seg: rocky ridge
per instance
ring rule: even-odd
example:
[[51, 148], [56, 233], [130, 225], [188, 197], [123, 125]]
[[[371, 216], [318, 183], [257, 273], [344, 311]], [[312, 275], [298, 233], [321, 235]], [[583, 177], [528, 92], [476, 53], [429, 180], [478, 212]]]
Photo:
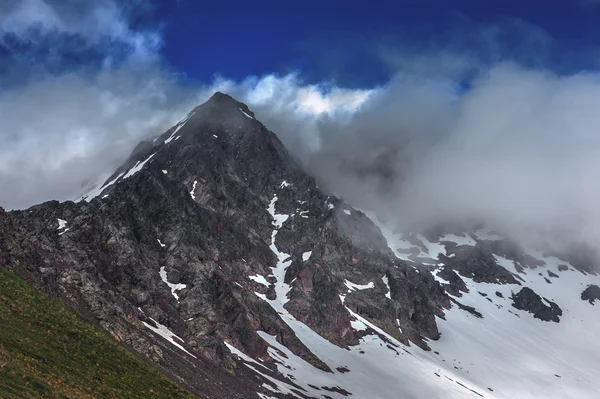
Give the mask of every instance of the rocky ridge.
[[[34, 282], [40, 289], [65, 299], [73, 308], [200, 397], [342, 397], [367, 391], [352, 382], [361, 363], [343, 363], [378, 351], [380, 345], [394, 361], [406, 355], [411, 361], [430, 362], [428, 351], [444, 343], [441, 328], [448, 316], [473, 317], [486, 324], [489, 308], [505, 311], [504, 300], [514, 300], [514, 310], [559, 323], [562, 305], [537, 294], [534, 280], [548, 285], [565, 279], [564, 273], [594, 274], [591, 255], [577, 257], [534, 253], [505, 238], [484, 230], [404, 235], [390, 232], [382, 223], [321, 190], [282, 145], [278, 138], [257, 120], [247, 106], [220, 92], [162, 135], [138, 145], [127, 162], [104, 183], [77, 202], [47, 202], [24, 211], [0, 213], [0, 262]], [[436, 388], [459, 397], [479, 397], [486, 387], [475, 388], [479, 382], [447, 369], [427, 374], [443, 374], [453, 384]], [[567, 264], [550, 269], [549, 256], [554, 256]], [[347, 386], [333, 385], [340, 381], [349, 381]], [[381, 386], [380, 397], [389, 397]], [[389, 392], [398, 391], [390, 382]], [[310, 369], [310, 375], [297, 374]]]

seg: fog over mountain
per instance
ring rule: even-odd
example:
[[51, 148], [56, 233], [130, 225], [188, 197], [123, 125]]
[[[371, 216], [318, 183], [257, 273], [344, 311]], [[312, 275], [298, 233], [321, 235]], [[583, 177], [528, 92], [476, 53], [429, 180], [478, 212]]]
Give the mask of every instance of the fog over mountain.
[[[547, 70], [522, 67], [517, 60], [485, 62], [457, 53], [400, 53], [403, 62], [394, 64], [398, 69], [388, 83], [369, 89], [342, 88], [333, 82], [306, 84], [299, 73], [250, 77], [240, 82], [217, 76], [211, 84], [185, 81], [168, 70], [160, 59], [161, 31], [136, 30], [130, 26], [131, 11], [110, 0], [76, 8], [86, 23], [73, 24], [73, 9], [56, 2], [27, 1], [3, 3], [0, 10], [0, 36], [5, 46], [21, 45], [28, 50], [3, 62], [4, 77], [0, 94], [0, 185], [0, 203], [7, 208], [22, 208], [54, 197], [61, 200], [76, 198], [89, 183], [104, 179], [127, 156], [140, 139], [161, 133], [216, 90], [227, 92], [249, 105], [271, 130], [278, 132], [283, 142], [329, 190], [360, 206], [394, 217], [404, 228], [425, 228], [444, 218], [485, 220], [520, 231], [559, 228], [570, 239], [584, 238], [594, 241], [600, 230], [599, 195], [594, 183], [600, 157], [597, 129], [600, 124], [600, 75], [593, 71], [571, 75], [558, 75]], [[19, 66], [46, 44], [49, 36], [58, 42], [51, 64], [28, 77], [19, 76]], [[65, 67], [65, 48], [76, 39], [81, 51], [94, 50], [96, 57], [77, 66]], [[465, 88], [460, 78], [475, 70], [475, 76]]]

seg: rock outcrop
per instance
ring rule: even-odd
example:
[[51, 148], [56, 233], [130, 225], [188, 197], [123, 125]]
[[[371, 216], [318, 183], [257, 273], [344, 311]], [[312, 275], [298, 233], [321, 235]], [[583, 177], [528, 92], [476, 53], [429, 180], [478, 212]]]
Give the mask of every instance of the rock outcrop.
[[583, 291], [581, 295], [581, 299], [585, 301], [589, 301], [590, 304], [594, 305], [594, 304], [596, 300], [600, 300], [600, 287], [597, 285], [591, 284]]
[[561, 308], [555, 303], [546, 299], [541, 297], [531, 289], [527, 287], [523, 287], [517, 294], [512, 296], [513, 301], [512, 306], [517, 309], [526, 311], [533, 314], [534, 317], [544, 321], [548, 321], [559, 322], [562, 315], [563, 314]]

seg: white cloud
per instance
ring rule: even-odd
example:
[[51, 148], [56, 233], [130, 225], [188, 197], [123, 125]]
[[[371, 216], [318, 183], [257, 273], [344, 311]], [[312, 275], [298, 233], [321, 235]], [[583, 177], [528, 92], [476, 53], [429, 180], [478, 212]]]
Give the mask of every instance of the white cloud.
[[3, 144], [0, 149], [0, 203], [6, 207], [23, 207], [42, 201], [56, 198], [62, 200], [72, 198], [78, 194], [84, 181], [104, 176], [126, 158], [134, 146], [142, 139], [154, 134], [160, 133], [175, 122], [196, 101], [191, 99], [192, 93], [187, 92], [156, 71], [149, 70], [142, 73], [137, 68], [133, 70], [123, 69], [117, 72], [99, 74], [92, 79], [75, 74], [50, 77], [7, 91], [0, 92], [0, 140]]
[[[259, 78], [251, 78], [239, 83], [221, 78], [207, 86], [184, 88], [177, 79], [168, 76], [151, 64], [147, 64], [144, 69], [137, 63], [132, 66], [127, 64], [118, 69], [105, 70], [92, 76], [78, 73], [69, 73], [57, 76], [49, 75], [13, 89], [0, 92], [0, 138], [4, 145], [0, 149], [0, 205], [10, 208], [20, 208], [51, 199], [63, 200], [76, 198], [85, 182], [103, 180], [115, 170], [140, 140], [165, 131], [190, 111], [193, 107], [206, 100], [217, 90], [228, 92], [247, 103], [264, 116], [263, 121], [271, 121], [270, 126], [281, 122], [282, 137], [288, 144], [296, 139], [306, 151], [314, 151], [306, 137], [293, 129], [294, 123], [307, 134], [317, 134], [316, 124], [323, 113], [330, 115], [350, 114], [367, 98], [371, 91], [351, 90], [305, 85], [294, 75], [281, 76], [269, 75]], [[315, 110], [315, 100], [321, 108]]]
[[[523, 69], [513, 64], [497, 64], [482, 71], [469, 90], [463, 93], [451, 79], [463, 68], [464, 58], [447, 53], [442, 57], [450, 67], [437, 68], [439, 58], [421, 56], [401, 61], [405, 67], [385, 85], [368, 89], [348, 89], [331, 83], [307, 84], [297, 74], [250, 77], [240, 82], [217, 77], [211, 84], [186, 88], [158, 66], [156, 50], [161, 36], [130, 29], [125, 13], [110, 0], [94, 2], [70, 9], [67, 3], [27, 0], [1, 4], [0, 35], [19, 34], [23, 38], [37, 39], [33, 32], [59, 32], [76, 35], [91, 47], [108, 37], [134, 49], [120, 64], [91, 73], [84, 68], [60, 74], [46, 74], [0, 92], [0, 204], [8, 208], [28, 206], [47, 199], [69, 199], [79, 194], [82, 182], [110, 174], [142, 138], [161, 132], [219, 89], [246, 103], [326, 187], [362, 207], [373, 207], [408, 226], [432, 224], [446, 217], [488, 219], [500, 224], [528, 226], [559, 226], [570, 234], [596, 238], [600, 233], [600, 191], [595, 184], [600, 165], [600, 73], [559, 76], [544, 70]], [[86, 11], [77, 18], [73, 10]], [[113, 57], [107, 47], [106, 59]]]
[[103, 46], [117, 43], [128, 46], [132, 55], [143, 58], [153, 56], [162, 44], [161, 35], [156, 31], [134, 31], [129, 26], [128, 17], [123, 10], [114, 0], [95, 0], [90, 2], [75, 0], [7, 0], [0, 5], [0, 45], [4, 42], [7, 35], [12, 35], [13, 39], [25, 42], [35, 42], [43, 40], [50, 36], [54, 37], [53, 45], [59, 45], [60, 36], [56, 39], [56, 35], [79, 37], [88, 46]]

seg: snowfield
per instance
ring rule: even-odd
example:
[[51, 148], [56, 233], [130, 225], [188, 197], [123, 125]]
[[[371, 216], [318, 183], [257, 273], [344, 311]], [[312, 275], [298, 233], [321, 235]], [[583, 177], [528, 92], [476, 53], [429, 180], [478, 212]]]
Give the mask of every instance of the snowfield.
[[[405, 399], [480, 398], [526, 399], [553, 398], [598, 398], [600, 391], [600, 346], [596, 337], [600, 327], [600, 306], [595, 307], [579, 297], [588, 284], [600, 284], [600, 278], [583, 274], [570, 266], [568, 271], [558, 272], [558, 265], [566, 263], [530, 250], [530, 255], [546, 262], [546, 266], [519, 273], [526, 283], [522, 285], [478, 283], [463, 277], [470, 291], [457, 299], [464, 305], [475, 307], [484, 317], [480, 319], [455, 306], [446, 312], [445, 320], [437, 318], [441, 339], [428, 341], [431, 351], [404, 345], [367, 320], [347, 309], [353, 317], [352, 328], [370, 333], [361, 339], [359, 345], [345, 349], [336, 346], [293, 317], [284, 308], [290, 287], [282, 281], [291, 262], [289, 255], [278, 251], [276, 244], [277, 232], [290, 216], [275, 213], [277, 198], [275, 194], [267, 210], [274, 219], [271, 248], [279, 261], [274, 269], [276, 299], [268, 300], [263, 294], [255, 293], [271, 305], [307, 348], [331, 368], [332, 373], [325, 372], [304, 361], [266, 332], [258, 332], [270, 346], [268, 353], [276, 362], [280, 373], [304, 389], [303, 394], [315, 397], [347, 398], [350, 393], [355, 398], [401, 398]], [[559, 304], [564, 312], [559, 323], [547, 322], [534, 318], [532, 314], [512, 307], [511, 296], [526, 285], [541, 296]], [[423, 244], [418, 256], [438, 262], [430, 271], [439, 282], [446, 283], [434, 274], [444, 264], [437, 261], [439, 254], [446, 254], [442, 240], [472, 246], [476, 244], [474, 237], [449, 234], [434, 243], [419, 235], [417, 239]], [[265, 374], [264, 366], [228, 344], [229, 349], [248, 367], [261, 374], [277, 387], [263, 385], [269, 390], [298, 397], [294, 386]], [[401, 259], [407, 259], [398, 249], [416, 246], [376, 221], [383, 231], [392, 251]], [[347, 292], [374, 288], [374, 283], [359, 284], [346, 280]], [[497, 263], [513, 273], [518, 274], [514, 262], [496, 255]], [[501, 237], [488, 232], [478, 232], [477, 239], [497, 239]], [[249, 276], [252, 280], [268, 285], [263, 276]], [[547, 282], [547, 269], [560, 276]], [[382, 279], [387, 288], [386, 297], [391, 298], [388, 281], [385, 275]], [[310, 253], [304, 253], [303, 262], [310, 258]], [[269, 394], [259, 394], [260, 398], [270, 398]]]

